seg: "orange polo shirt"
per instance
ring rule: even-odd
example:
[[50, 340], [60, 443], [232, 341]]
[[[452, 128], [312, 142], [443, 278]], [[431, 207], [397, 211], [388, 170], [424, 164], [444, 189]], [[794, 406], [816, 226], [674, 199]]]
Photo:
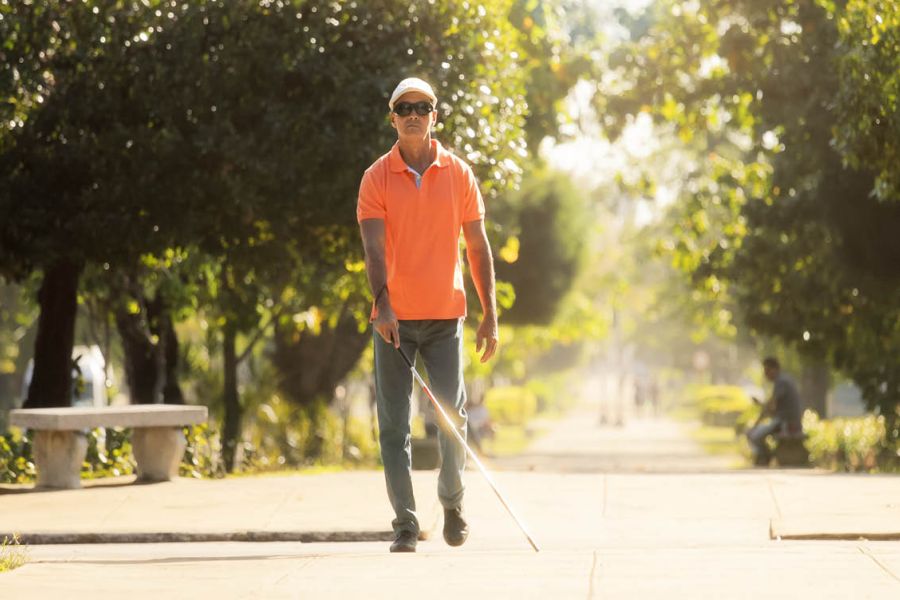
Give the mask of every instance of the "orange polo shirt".
[[460, 235], [463, 223], [483, 219], [484, 204], [473, 172], [467, 164], [444, 148], [438, 141], [432, 140], [436, 159], [423, 174], [417, 188], [417, 178], [402, 158], [397, 144], [368, 168], [362, 178], [357, 207], [357, 220], [381, 219], [385, 221], [385, 255], [388, 291], [392, 308], [399, 320], [442, 319], [460, 318], [466, 316], [466, 299], [463, 282], [460, 252]]

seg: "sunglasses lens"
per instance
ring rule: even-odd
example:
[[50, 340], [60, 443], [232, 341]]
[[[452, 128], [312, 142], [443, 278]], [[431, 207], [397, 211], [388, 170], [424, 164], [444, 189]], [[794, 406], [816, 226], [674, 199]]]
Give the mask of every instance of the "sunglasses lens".
[[414, 104], [406, 102], [402, 102], [395, 104], [394, 111], [397, 115], [405, 117], [410, 115], [415, 110], [416, 114], [420, 116], [426, 116], [434, 110], [433, 106], [427, 102], [423, 101]]

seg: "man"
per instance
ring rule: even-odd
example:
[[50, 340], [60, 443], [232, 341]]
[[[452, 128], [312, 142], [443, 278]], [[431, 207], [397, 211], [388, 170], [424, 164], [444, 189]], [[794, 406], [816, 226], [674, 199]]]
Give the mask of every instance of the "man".
[[[465, 389], [463, 379], [462, 336], [466, 305], [459, 251], [460, 230], [464, 234], [469, 262], [484, 315], [476, 333], [476, 348], [483, 363], [493, 356], [499, 345], [493, 261], [484, 226], [484, 205], [472, 169], [431, 137], [438, 116], [436, 95], [428, 83], [415, 77], [400, 81], [389, 100], [391, 126], [397, 130], [398, 142], [363, 174], [356, 211], [366, 256], [366, 271], [374, 299], [371, 318], [374, 330], [376, 399], [382, 457], [389, 499], [395, 512], [393, 552], [415, 552], [419, 529], [411, 480], [410, 414], [413, 377], [398, 348], [414, 361], [417, 352], [423, 358], [432, 390], [456, 422], [462, 436], [466, 434]], [[462, 510], [465, 451], [447, 430], [438, 433], [443, 460], [437, 491], [444, 510], [444, 539], [449, 545], [458, 546], [465, 542], [469, 530]]]
[[[780, 432], [793, 435], [802, 435], [802, 409], [799, 393], [793, 380], [781, 371], [780, 363], [774, 357], [766, 357], [763, 362], [765, 377], [774, 384], [771, 398], [762, 407], [761, 413], [754, 426], [747, 431], [747, 436], [754, 454], [755, 465], [762, 466], [768, 465], [770, 457], [769, 449], [766, 443], [766, 438], [771, 435]], [[769, 415], [773, 416], [768, 423], [762, 424], [764, 418]]]

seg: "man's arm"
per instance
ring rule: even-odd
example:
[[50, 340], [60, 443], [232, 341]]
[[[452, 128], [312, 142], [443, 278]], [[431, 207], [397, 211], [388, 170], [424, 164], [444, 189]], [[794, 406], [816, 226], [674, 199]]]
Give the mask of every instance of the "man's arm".
[[495, 277], [492, 254], [484, 226], [484, 220], [480, 219], [463, 223], [463, 231], [466, 243], [467, 256], [471, 269], [473, 279], [483, 311], [483, 318], [476, 335], [476, 351], [480, 352], [484, 345], [484, 352], [481, 358], [481, 362], [486, 362], [495, 354], [499, 345], [499, 333], [496, 308]]
[[386, 287], [387, 281], [385, 259], [385, 224], [383, 219], [365, 219], [360, 222], [360, 228], [365, 254], [365, 260], [367, 276], [373, 296], [376, 300], [375, 306], [376, 314], [373, 324], [374, 329], [388, 342], [399, 348], [400, 343], [399, 332], [399, 325], [389, 300], [389, 291]]

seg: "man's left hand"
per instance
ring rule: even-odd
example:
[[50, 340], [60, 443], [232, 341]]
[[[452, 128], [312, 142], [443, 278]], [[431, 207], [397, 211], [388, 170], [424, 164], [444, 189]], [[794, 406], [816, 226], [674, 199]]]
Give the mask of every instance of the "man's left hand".
[[480, 362], [485, 363], [495, 354], [499, 346], [499, 330], [496, 318], [485, 317], [481, 322], [476, 333], [476, 352], [480, 352], [484, 349]]

